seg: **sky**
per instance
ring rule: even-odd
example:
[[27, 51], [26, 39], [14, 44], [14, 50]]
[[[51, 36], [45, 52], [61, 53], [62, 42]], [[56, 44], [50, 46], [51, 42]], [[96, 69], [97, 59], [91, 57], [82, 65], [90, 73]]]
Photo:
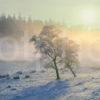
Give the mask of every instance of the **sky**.
[[[76, 25], [84, 24], [84, 22], [85, 17], [89, 19], [91, 19], [91, 18], [86, 17], [87, 13], [89, 12], [91, 17], [96, 16], [94, 17], [96, 18], [91, 20], [95, 20], [95, 23], [92, 24], [97, 25], [99, 25], [100, 23], [99, 18], [100, 20], [100, 0], [0, 0], [0, 15], [4, 14], [6, 15], [10, 14], [11, 15], [16, 15], [16, 16], [20, 15], [26, 18], [29, 16], [30, 16], [34, 19], [48, 20], [51, 19], [55, 21], [62, 22], [67, 24]], [[87, 11], [88, 9], [88, 12], [85, 11]], [[82, 18], [83, 16], [84, 18]], [[85, 24], [87, 24], [86, 22]], [[85, 12], [85, 15], [84, 13]]]
[[[0, 0], [0, 15], [4, 14], [7, 15], [13, 15], [17, 16], [21, 15], [21, 16], [26, 18], [31, 17], [32, 19], [47, 20], [51, 19], [58, 22], [64, 23], [70, 26], [71, 25], [84, 25], [90, 27], [94, 26], [99, 28], [100, 30], [100, 0]], [[83, 33], [79, 32], [80, 33], [74, 31], [71, 37], [80, 43], [80, 45], [82, 49], [82, 53], [81, 57], [82, 57], [86, 60], [86, 64], [89, 59], [92, 63], [95, 58], [98, 58], [95, 60], [99, 65], [100, 55], [100, 46], [97, 44], [100, 44], [100, 36], [99, 32], [90, 32], [92, 33], [84, 32]], [[18, 59], [24, 59], [20, 57], [22, 57], [31, 58], [30, 55], [32, 55], [31, 52], [33, 53], [33, 51], [30, 51], [32, 47], [30, 46], [28, 50], [26, 48], [22, 48], [18, 50], [16, 50], [16, 55]], [[9, 59], [9, 55], [11, 59], [11, 55], [12, 51], [10, 51], [10, 55], [8, 52], [7, 55], [8, 56], [7, 60]], [[7, 48], [7, 45], [6, 48], [8, 49], [12, 50], [12, 46], [10, 46]], [[23, 50], [25, 50], [25, 54], [23, 54]], [[87, 58], [86, 54], [90, 55]], [[96, 46], [95, 48], [91, 49], [93, 47]], [[22, 47], [22, 45], [17, 45], [20, 46]], [[0, 42], [0, 43], [4, 44], [1, 42]], [[8, 43], [7, 41], [5, 42]], [[31, 54], [26, 54], [29, 53]], [[90, 56], [93, 55], [92, 57]], [[6, 39], [8, 40], [10, 39]], [[18, 48], [20, 48], [19, 46]]]

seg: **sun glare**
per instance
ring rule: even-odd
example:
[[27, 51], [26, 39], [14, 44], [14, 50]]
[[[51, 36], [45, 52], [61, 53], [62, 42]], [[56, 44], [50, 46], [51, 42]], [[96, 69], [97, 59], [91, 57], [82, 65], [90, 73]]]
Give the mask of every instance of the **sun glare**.
[[96, 11], [92, 9], [86, 9], [82, 11], [81, 12], [81, 16], [83, 23], [84, 24], [89, 25], [93, 25], [91, 24], [95, 23], [96, 19]]

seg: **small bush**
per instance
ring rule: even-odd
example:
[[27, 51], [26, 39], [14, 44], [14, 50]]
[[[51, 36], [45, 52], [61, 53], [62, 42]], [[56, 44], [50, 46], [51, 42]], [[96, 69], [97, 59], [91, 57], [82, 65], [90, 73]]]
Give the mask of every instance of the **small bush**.
[[10, 89], [13, 91], [18, 90], [15, 88]]
[[8, 84], [7, 88], [11, 88], [10, 84], [9, 86]]
[[20, 79], [20, 77], [19, 76], [16, 76], [12, 78], [14, 79], [17, 80], [15, 79]]
[[22, 71], [18, 71], [17, 74], [21, 74], [19, 75], [23, 74]]
[[10, 78], [9, 74], [5, 75], [0, 75], [0, 79], [7, 78], [7, 79]]
[[29, 73], [35, 73], [37, 71], [34, 70]]
[[30, 76], [28, 75], [26, 75], [25, 78], [30, 78]]

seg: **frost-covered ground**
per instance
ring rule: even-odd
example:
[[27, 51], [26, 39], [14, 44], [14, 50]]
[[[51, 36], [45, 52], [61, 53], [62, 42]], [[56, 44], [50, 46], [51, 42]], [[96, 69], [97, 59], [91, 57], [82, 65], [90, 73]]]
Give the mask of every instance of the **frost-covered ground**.
[[24, 72], [23, 71], [19, 72], [16, 73], [6, 77], [7, 78], [1, 78], [0, 81], [0, 100], [100, 100], [100, 70], [93, 70], [85, 68], [81, 69], [77, 71], [77, 78], [73, 78], [73, 77], [69, 71], [62, 72], [61, 74], [62, 80], [57, 81], [56, 79], [55, 81], [55, 73], [51, 70], [46, 70], [48, 71], [42, 70], [37, 72], [33, 70], [32, 72], [32, 70]]

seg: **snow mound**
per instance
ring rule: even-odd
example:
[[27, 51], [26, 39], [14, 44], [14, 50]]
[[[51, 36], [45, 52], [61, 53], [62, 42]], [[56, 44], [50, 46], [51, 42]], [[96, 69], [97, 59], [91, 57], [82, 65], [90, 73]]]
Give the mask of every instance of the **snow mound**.
[[70, 73], [70, 72], [65, 73], [61, 76], [62, 80], [55, 80], [55, 74], [52, 70], [42, 71], [37, 71], [32, 70], [24, 72], [18, 71], [17, 72], [13, 74], [8, 76], [7, 74], [1, 76], [0, 83], [0, 100], [100, 100], [100, 71], [92, 71], [88, 73], [83, 71], [77, 73], [77, 77], [75, 78], [72, 77]]
[[44, 100], [59, 100], [56, 98], [58, 98], [63, 95], [65, 95], [68, 91], [69, 93], [69, 89], [70, 90], [68, 81], [53, 81], [51, 82], [50, 82], [45, 85], [36, 87], [32, 87], [25, 89], [15, 96], [12, 100], [41, 100], [39, 99]]
[[94, 90], [91, 95], [92, 95], [90, 99], [88, 100], [100, 100], [100, 88], [95, 90]]

